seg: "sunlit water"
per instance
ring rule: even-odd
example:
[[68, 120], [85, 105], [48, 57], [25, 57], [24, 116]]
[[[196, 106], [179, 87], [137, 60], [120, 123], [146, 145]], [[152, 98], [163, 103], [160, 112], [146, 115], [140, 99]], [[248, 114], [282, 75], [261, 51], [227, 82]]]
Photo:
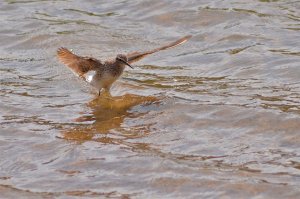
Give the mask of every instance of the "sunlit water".
[[[208, 0], [182, 1], [139, 0], [126, 1], [67, 1], [8, 0], [0, 2], [0, 163], [0, 192], [2, 198], [74, 198], [78, 197], [143, 198], [297, 198], [300, 193], [300, 7], [300, 2], [291, 0], [213, 1]], [[147, 50], [189, 34], [193, 34], [192, 39], [183, 45], [148, 57], [135, 64], [135, 69], [127, 68], [123, 76], [112, 88], [112, 97], [104, 95], [98, 98], [97, 93], [56, 60], [56, 48], [63, 46], [73, 49], [77, 54], [97, 57], [102, 60], [123, 53], [139, 50]]]

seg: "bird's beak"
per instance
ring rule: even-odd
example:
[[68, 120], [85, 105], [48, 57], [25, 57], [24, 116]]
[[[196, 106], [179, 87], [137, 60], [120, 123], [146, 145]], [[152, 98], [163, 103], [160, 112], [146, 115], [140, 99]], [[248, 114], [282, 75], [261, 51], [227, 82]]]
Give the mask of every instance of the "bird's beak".
[[129, 63], [122, 59], [118, 59], [125, 64], [133, 69], [133, 68]]

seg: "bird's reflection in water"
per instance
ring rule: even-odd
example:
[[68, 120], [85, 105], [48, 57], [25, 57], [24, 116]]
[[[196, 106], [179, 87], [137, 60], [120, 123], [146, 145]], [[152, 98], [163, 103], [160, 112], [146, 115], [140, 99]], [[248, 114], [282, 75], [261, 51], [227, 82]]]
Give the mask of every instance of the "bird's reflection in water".
[[130, 109], [138, 105], [142, 106], [146, 106], [155, 105], [159, 103], [160, 99], [156, 97], [152, 96], [142, 96], [131, 94], [127, 94], [120, 96], [113, 97], [107, 94], [102, 95], [86, 104], [91, 110], [88, 115], [84, 115], [76, 119], [79, 124], [68, 129], [63, 131], [63, 138], [68, 140], [72, 140], [80, 142], [83, 142], [91, 140], [100, 142], [105, 143], [118, 143], [122, 140], [127, 139], [138, 137], [149, 133], [149, 127], [141, 125], [133, 127], [127, 127], [122, 125], [125, 118], [137, 118], [146, 113], [142, 112], [130, 112]]

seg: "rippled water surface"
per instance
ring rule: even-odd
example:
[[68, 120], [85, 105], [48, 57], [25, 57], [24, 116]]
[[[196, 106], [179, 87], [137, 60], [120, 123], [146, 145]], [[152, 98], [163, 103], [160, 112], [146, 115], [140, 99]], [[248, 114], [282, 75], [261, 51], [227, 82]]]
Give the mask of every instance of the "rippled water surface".
[[[290, 0], [230, 0], [165, 1], [157, 0], [91, 1], [1, 0], [0, 6], [0, 191], [3, 198], [192, 198], [298, 198], [300, 193], [300, 1]], [[150, 49], [192, 33], [191, 40], [178, 47], [152, 55], [136, 63], [134, 69], [127, 68], [120, 80], [115, 83], [111, 91], [113, 97], [105, 96], [98, 97], [95, 91], [56, 60], [56, 49], [63, 46], [73, 49], [77, 54], [91, 56], [104, 60], [117, 54]]]

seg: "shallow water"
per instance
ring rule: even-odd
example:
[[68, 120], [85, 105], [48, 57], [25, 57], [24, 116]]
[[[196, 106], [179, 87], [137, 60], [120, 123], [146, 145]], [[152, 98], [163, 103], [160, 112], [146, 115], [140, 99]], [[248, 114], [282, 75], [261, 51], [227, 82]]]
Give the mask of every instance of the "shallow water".
[[[179, 1], [138, 0], [113, 2], [103, 1], [42, 1], [35, 0], [23, 1], [8, 0], [0, 2], [0, 127], [0, 191], [3, 198], [95, 198], [254, 198], [296, 198], [300, 193], [300, 56], [300, 1], [259, 0], [254, 1]], [[152, 55], [135, 64], [135, 70], [128, 68], [121, 79], [114, 85], [111, 92], [113, 97], [105, 96], [98, 98], [97, 93], [56, 60], [55, 52], [58, 47], [63, 46], [73, 49], [77, 54], [93, 56], [103, 60], [119, 53], [150, 49], [188, 34], [194, 35], [190, 41], [173, 49]]]

